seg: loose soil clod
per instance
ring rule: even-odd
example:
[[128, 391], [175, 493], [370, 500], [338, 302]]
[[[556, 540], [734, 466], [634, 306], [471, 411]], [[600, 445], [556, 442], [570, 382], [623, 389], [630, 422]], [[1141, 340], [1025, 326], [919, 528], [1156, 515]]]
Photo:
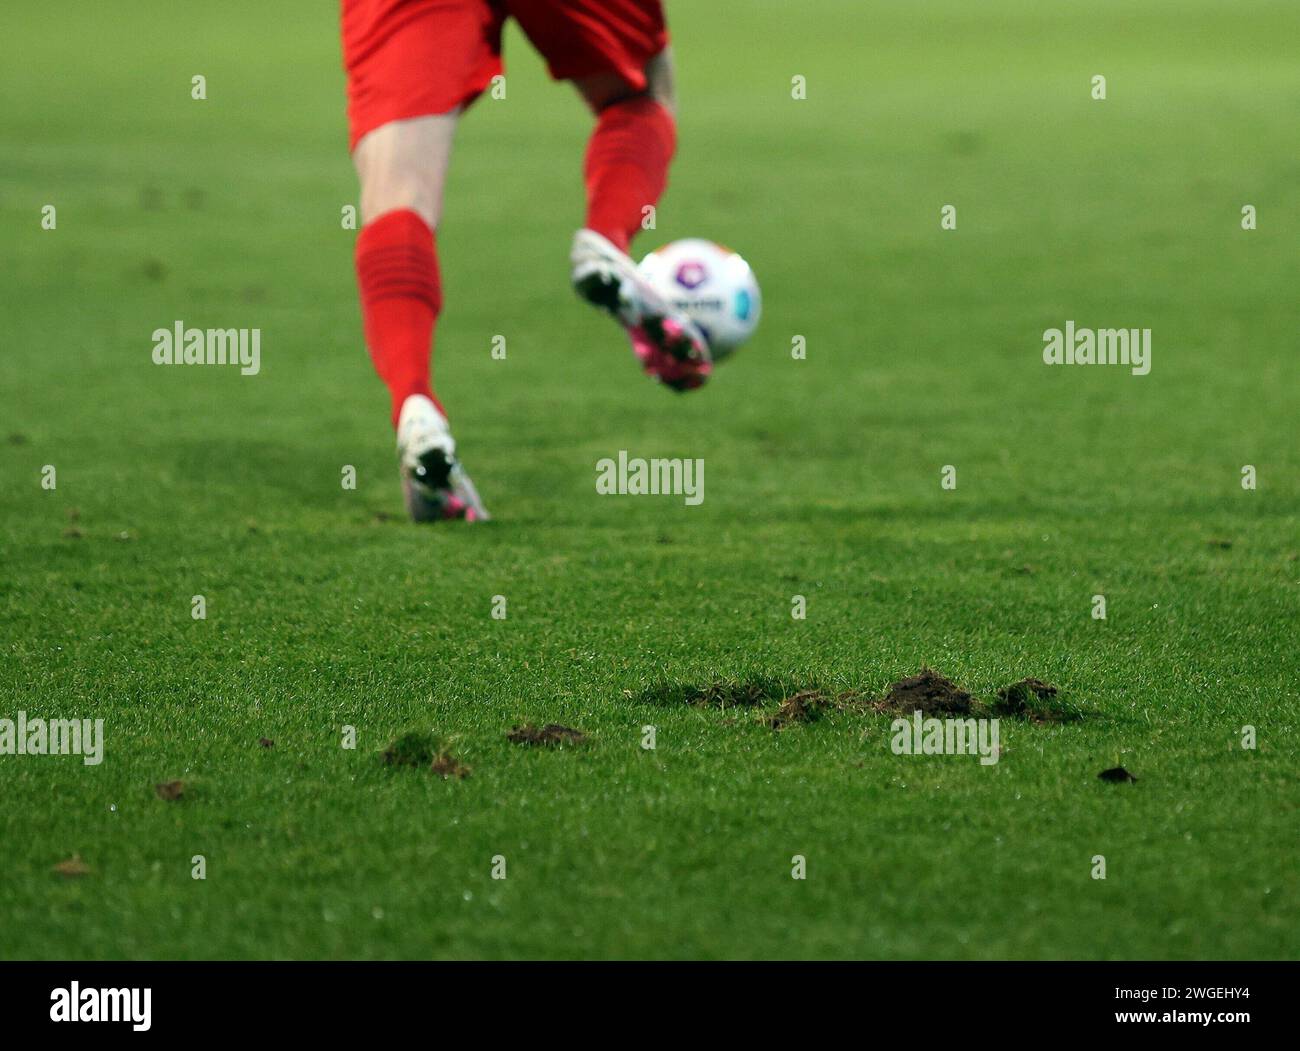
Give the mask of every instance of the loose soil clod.
[[430, 768], [432, 772], [445, 780], [452, 778], [463, 779], [470, 776], [471, 768], [460, 762], [457, 758], [446, 752], [441, 752], [433, 760]]
[[74, 854], [72, 857], [56, 864], [52, 868], [53, 872], [67, 878], [78, 878], [89, 874], [91, 870], [82, 860], [80, 854]]
[[587, 735], [580, 730], [551, 723], [539, 728], [531, 724], [513, 727], [506, 737], [513, 743], [535, 746], [554, 746], [566, 744], [579, 744], [587, 740]]
[[185, 783], [181, 780], [174, 780], [155, 784], [155, 791], [159, 798], [168, 801], [174, 801], [182, 798], [185, 790]]
[[916, 675], [898, 681], [890, 685], [885, 696], [874, 702], [871, 706], [876, 711], [898, 715], [909, 715], [918, 710], [925, 716], [940, 715], [970, 715], [974, 713], [975, 704], [973, 696], [942, 675], [927, 667]]

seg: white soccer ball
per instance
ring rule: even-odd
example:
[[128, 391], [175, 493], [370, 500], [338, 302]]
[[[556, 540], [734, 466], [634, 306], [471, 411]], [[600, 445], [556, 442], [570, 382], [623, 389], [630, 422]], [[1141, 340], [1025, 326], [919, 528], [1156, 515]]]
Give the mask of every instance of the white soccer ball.
[[708, 339], [714, 360], [723, 359], [748, 339], [756, 328], [761, 312], [760, 290], [750, 266], [739, 254], [711, 241], [693, 238], [674, 241], [650, 253], [639, 264], [640, 272], [657, 291], [700, 327]]

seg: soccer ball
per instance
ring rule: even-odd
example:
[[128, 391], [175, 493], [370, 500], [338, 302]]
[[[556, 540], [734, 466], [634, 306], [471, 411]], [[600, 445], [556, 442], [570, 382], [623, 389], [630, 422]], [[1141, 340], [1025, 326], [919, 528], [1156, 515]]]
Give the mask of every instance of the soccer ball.
[[708, 338], [714, 361], [725, 358], [750, 337], [757, 325], [761, 311], [760, 291], [750, 266], [741, 256], [729, 249], [705, 239], [684, 239], [672, 242], [650, 253], [639, 263], [639, 270], [651, 285], [700, 328]]

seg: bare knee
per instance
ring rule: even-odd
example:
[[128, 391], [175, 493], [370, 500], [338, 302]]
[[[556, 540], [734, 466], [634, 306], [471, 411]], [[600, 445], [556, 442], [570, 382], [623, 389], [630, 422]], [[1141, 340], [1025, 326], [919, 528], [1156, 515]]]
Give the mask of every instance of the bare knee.
[[415, 211], [432, 229], [436, 229], [440, 218], [444, 186], [458, 112], [391, 122], [369, 133], [360, 140], [352, 155], [361, 185], [361, 215], [363, 225], [390, 211], [405, 209]]
[[648, 62], [646, 67], [647, 93], [671, 113], [676, 114], [675, 71], [671, 47], [667, 47]]

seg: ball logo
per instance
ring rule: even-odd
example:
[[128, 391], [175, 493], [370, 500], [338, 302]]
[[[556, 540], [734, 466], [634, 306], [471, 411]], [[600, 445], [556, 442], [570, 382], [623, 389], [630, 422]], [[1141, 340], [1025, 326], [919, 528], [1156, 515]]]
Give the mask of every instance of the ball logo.
[[695, 290], [707, 280], [707, 272], [703, 264], [697, 261], [688, 261], [682, 263], [678, 268], [675, 279], [678, 284], [689, 290]]

